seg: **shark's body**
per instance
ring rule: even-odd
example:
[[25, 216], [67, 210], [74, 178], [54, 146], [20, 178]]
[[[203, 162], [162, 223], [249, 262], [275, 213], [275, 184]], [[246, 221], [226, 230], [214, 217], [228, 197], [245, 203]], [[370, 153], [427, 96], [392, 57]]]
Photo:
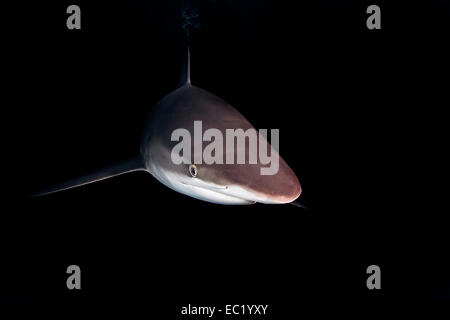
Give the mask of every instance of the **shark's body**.
[[207, 91], [192, 85], [190, 81], [189, 58], [185, 80], [183, 85], [160, 100], [155, 106], [148, 119], [147, 126], [142, 139], [140, 154], [137, 158], [129, 162], [107, 168], [95, 174], [80, 178], [39, 193], [39, 195], [46, 194], [75, 187], [125, 173], [140, 170], [149, 172], [164, 185], [176, 191], [198, 199], [220, 204], [251, 204], [256, 202], [269, 204], [290, 203], [297, 199], [301, 192], [301, 186], [295, 174], [280, 156], [279, 161], [279, 168], [277, 173], [273, 175], [261, 175], [260, 170], [263, 166], [258, 159], [258, 164], [196, 164], [195, 176], [191, 175], [189, 164], [175, 164], [171, 159], [171, 150], [177, 142], [171, 139], [172, 132], [176, 129], [183, 128], [193, 133], [194, 121], [202, 121], [203, 129], [215, 128], [219, 130], [225, 135], [226, 129], [232, 129], [239, 128], [245, 131], [253, 127], [238, 111], [222, 99]]

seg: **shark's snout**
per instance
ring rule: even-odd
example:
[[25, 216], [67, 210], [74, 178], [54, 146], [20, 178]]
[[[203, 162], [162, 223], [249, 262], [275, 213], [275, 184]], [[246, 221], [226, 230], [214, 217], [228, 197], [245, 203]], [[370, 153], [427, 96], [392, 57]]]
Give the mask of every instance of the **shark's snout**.
[[300, 196], [302, 189], [299, 180], [288, 166], [284, 171], [279, 171], [276, 175], [270, 176], [263, 176], [257, 179], [258, 183], [250, 183], [245, 187], [250, 193], [254, 194], [256, 202], [270, 204], [280, 204], [293, 202]]
[[269, 204], [276, 204], [289, 203], [295, 200], [300, 196], [302, 189], [299, 181], [295, 174], [287, 164], [280, 158], [280, 166], [278, 172], [272, 175], [261, 175], [260, 169], [261, 165], [226, 165], [204, 166], [199, 169], [199, 176], [209, 183], [213, 182], [218, 185], [222, 188], [214, 188], [214, 191], [234, 197], [247, 200], [253, 202]]

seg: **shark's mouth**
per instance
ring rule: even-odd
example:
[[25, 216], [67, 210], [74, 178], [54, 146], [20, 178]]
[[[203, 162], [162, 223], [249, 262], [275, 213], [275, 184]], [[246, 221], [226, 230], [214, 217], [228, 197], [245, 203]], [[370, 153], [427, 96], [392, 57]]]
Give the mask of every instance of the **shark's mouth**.
[[181, 183], [191, 188], [194, 194], [189, 194], [194, 197], [208, 198], [210, 202], [219, 202], [225, 204], [227, 203], [232, 204], [253, 204], [257, 201], [250, 200], [243, 196], [238, 195], [229, 192], [231, 188], [227, 186], [223, 186], [212, 183], [207, 183], [199, 180], [192, 183], [187, 183], [183, 182]]
[[222, 190], [227, 190], [228, 188], [228, 186], [224, 186], [212, 183], [208, 183], [197, 179], [192, 179], [193, 181], [193, 183], [188, 183], [181, 181], [182, 184], [194, 187], [206, 189], [220, 192]]

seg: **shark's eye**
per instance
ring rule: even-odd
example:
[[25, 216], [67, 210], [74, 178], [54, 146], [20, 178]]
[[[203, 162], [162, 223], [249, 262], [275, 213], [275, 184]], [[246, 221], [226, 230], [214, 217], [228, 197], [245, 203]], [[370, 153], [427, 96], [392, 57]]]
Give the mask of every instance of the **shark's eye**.
[[192, 177], [196, 177], [197, 175], [197, 169], [195, 165], [191, 164], [190, 166], [189, 164], [189, 171]]

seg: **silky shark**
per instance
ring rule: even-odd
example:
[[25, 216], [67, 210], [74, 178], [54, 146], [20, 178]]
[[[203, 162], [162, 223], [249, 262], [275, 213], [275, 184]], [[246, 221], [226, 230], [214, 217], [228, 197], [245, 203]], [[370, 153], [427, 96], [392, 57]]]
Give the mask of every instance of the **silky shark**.
[[[170, 93], [157, 102], [149, 116], [141, 143], [140, 152], [138, 156], [132, 160], [105, 168], [98, 172], [61, 184], [40, 192], [33, 196], [39, 196], [73, 188], [130, 172], [139, 171], [144, 171], [149, 173], [166, 186], [180, 193], [202, 200], [218, 204], [233, 205], [239, 205], [259, 203], [270, 204], [280, 204], [289, 203], [303, 207], [296, 200], [302, 191], [299, 181], [294, 172], [280, 156], [278, 172], [273, 175], [261, 175], [260, 168], [264, 166], [260, 162], [253, 164], [175, 164], [171, 159], [171, 150], [177, 142], [171, 141], [171, 133], [178, 128], [184, 128], [193, 133], [194, 121], [201, 120], [205, 129], [216, 128], [225, 134], [226, 128], [239, 128], [246, 130], [253, 127], [234, 107], [215, 95], [191, 84], [190, 73], [190, 54], [188, 48], [185, 70], [182, 75], [182, 84], [174, 91]], [[272, 148], [271, 152], [278, 152]]]

